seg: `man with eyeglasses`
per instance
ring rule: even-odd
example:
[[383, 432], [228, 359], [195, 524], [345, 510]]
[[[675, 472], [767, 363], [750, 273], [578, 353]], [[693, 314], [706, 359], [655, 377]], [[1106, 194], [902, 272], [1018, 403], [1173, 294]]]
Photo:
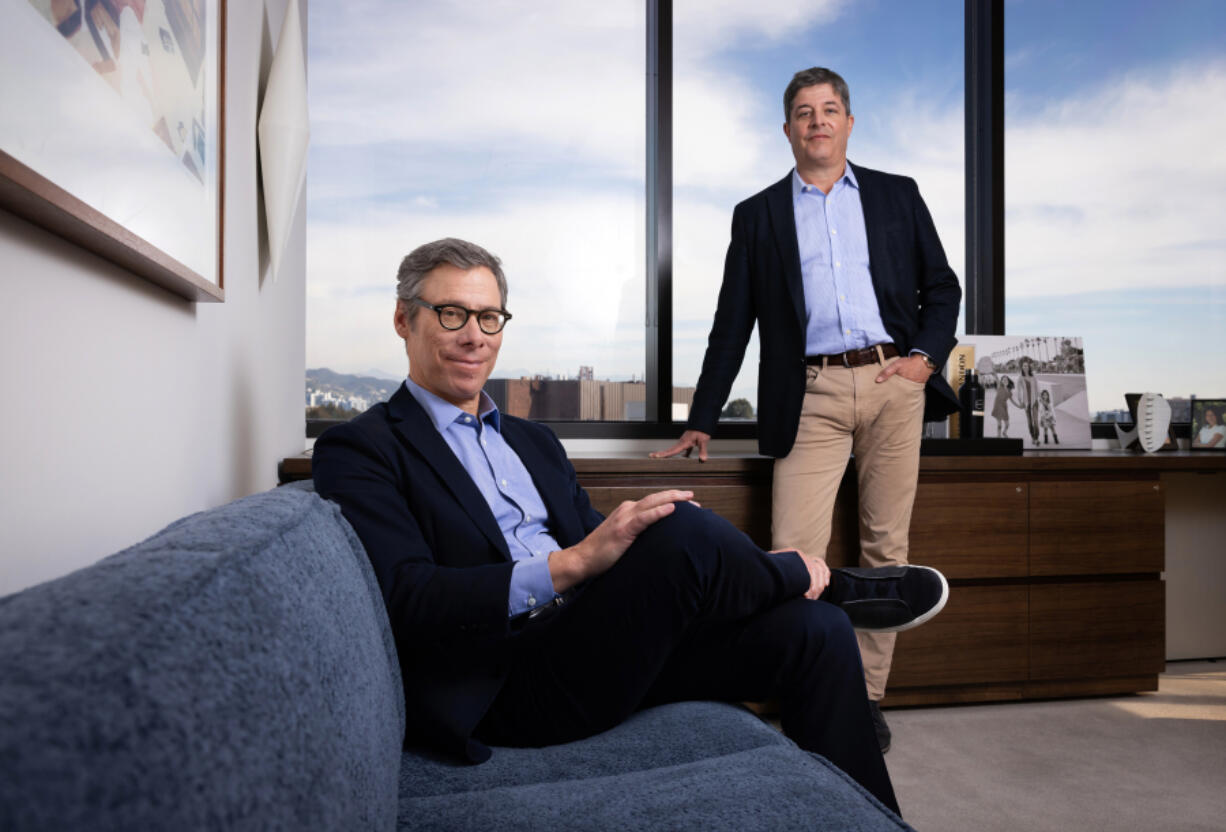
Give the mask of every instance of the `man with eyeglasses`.
[[490, 757], [489, 745], [537, 746], [573, 741], [613, 727], [642, 707], [685, 699], [779, 700], [784, 731], [803, 747], [826, 756], [894, 810], [898, 807], [873, 731], [852, 624], [880, 629], [907, 629], [933, 617], [945, 603], [949, 586], [937, 571], [916, 566], [902, 571], [836, 570], [798, 551], [764, 552], [730, 524], [692, 502], [692, 492], [668, 489], [619, 506], [605, 518], [593, 509], [556, 437], [547, 427], [502, 414], [482, 388], [495, 364], [507, 321], [507, 284], [498, 258], [473, 243], [448, 238], [418, 247], [401, 262], [394, 326], [405, 342], [410, 374], [390, 400], [323, 434], [314, 446], [313, 472], [319, 494], [338, 503], [364, 545], [382, 590], [399, 654], [405, 693], [408, 741], [430, 744], [477, 763]]
[[[664, 457], [697, 450], [702, 461], [756, 323], [759, 335], [758, 428], [760, 453], [775, 458], [772, 495], [772, 545], [824, 555], [828, 546], [835, 498], [850, 457], [854, 455], [859, 497], [861, 565], [877, 568], [907, 563], [909, 526], [917, 484], [923, 419], [940, 420], [957, 409], [957, 398], [939, 371], [954, 345], [961, 290], [914, 180], [853, 165], [845, 153], [854, 122], [846, 80], [827, 68], [815, 67], [796, 73], [784, 92], [785, 131], [796, 165], [782, 180], [736, 206], [719, 300], [686, 430], [675, 445], [651, 456]], [[859, 636], [874, 721], [882, 751], [890, 749], [890, 731], [877, 703], [883, 698], [894, 650], [894, 634], [862, 632]]]

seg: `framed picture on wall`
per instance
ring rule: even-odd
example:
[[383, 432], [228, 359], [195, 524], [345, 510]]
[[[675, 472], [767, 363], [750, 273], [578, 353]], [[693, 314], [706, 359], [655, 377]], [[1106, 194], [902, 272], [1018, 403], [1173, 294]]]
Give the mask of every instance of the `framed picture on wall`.
[[185, 298], [208, 301], [224, 300], [222, 261], [224, 157], [224, 0], [14, 0], [0, 5], [0, 206]]
[[1191, 401], [1191, 434], [1190, 449], [1200, 451], [1213, 451], [1226, 452], [1226, 398], [1204, 399], [1193, 397]]

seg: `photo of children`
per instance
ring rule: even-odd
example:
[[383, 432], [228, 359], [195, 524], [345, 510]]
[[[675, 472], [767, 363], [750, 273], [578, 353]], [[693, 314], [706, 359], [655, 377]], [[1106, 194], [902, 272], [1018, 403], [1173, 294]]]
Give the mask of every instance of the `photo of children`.
[[1023, 439], [1023, 448], [1054, 450], [1091, 448], [1091, 437], [1082, 339], [1078, 337], [1006, 336], [967, 335], [961, 338], [958, 349], [974, 349], [973, 364], [985, 389], [984, 412], [994, 422], [985, 426], [985, 436]]

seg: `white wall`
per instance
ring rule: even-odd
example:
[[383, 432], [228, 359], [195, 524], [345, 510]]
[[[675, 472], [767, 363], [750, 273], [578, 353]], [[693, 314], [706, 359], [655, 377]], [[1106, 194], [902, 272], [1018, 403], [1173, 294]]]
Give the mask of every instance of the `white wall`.
[[270, 275], [257, 183], [256, 125], [259, 97], [288, 1], [229, 2], [226, 82], [225, 303], [189, 303], [8, 213], [0, 211], [0, 529], [0, 596], [68, 572], [145, 538], [175, 518], [275, 485], [277, 460], [304, 448], [305, 205], [299, 204], [297, 224], [277, 282]]
[[1226, 510], [1226, 473], [1203, 474], [1183, 473], [1162, 475], [1166, 506], [1166, 655], [1168, 659], [1216, 658], [1226, 656]]

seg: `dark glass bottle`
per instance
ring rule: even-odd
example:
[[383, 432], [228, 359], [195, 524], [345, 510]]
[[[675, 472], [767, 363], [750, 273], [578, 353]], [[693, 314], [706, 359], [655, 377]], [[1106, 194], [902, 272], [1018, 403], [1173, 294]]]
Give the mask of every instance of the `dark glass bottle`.
[[960, 411], [960, 438], [979, 439], [983, 438], [984, 407], [984, 389], [980, 383], [978, 374], [971, 370], [965, 370], [963, 383], [959, 389]]

